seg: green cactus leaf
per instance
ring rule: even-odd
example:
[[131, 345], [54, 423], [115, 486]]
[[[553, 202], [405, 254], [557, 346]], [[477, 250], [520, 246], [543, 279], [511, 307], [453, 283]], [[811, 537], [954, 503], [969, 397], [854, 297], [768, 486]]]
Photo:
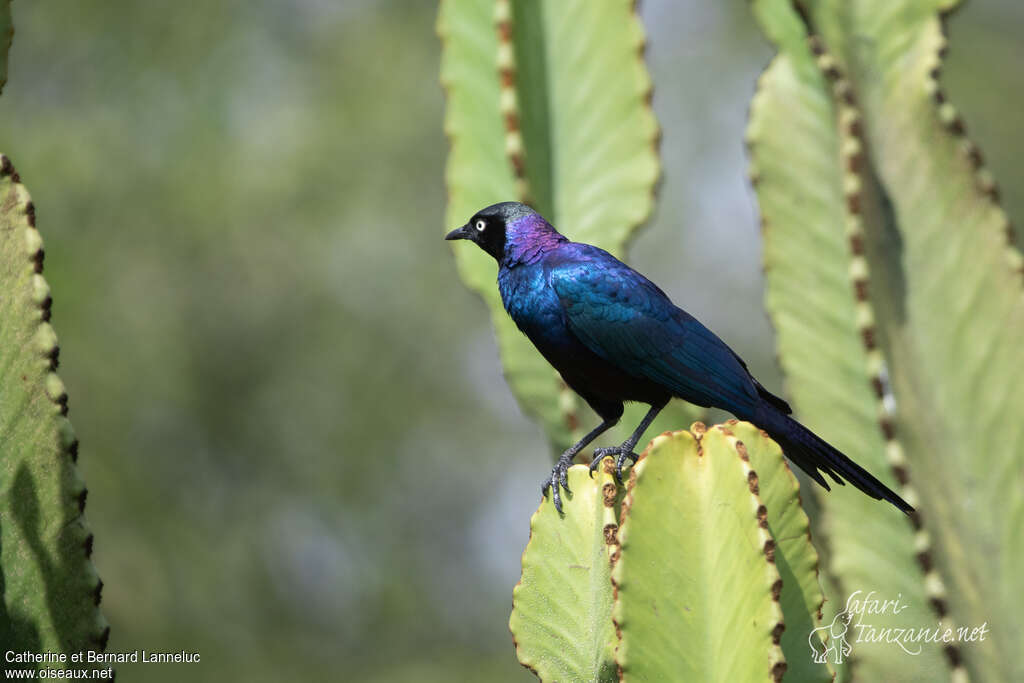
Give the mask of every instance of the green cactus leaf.
[[[578, 0], [553, 3], [480, 0], [443, 1], [437, 26], [443, 42], [442, 78], [448, 97], [445, 126], [452, 145], [446, 173], [449, 196], [446, 227], [456, 227], [485, 205], [514, 198], [530, 202], [570, 238], [590, 242], [620, 256], [636, 227], [650, 214], [660, 167], [656, 150], [658, 128], [649, 104], [650, 80], [641, 57], [645, 37], [631, 0], [595, 3]], [[599, 421], [562, 381], [506, 316], [496, 289], [496, 266], [491, 258], [469, 243], [453, 245], [463, 281], [482, 296], [491, 310], [507, 379], [525, 411], [540, 420], [555, 449], [563, 450]], [[687, 424], [699, 415], [698, 409], [675, 401], [651, 427], [650, 433]], [[633, 405], [608, 439], [624, 440], [640, 420], [645, 407]]]
[[55, 371], [58, 349], [50, 321], [50, 291], [42, 275], [43, 243], [34, 225], [34, 209], [28, 194], [6, 156], [0, 155], [0, 292], [0, 432], [0, 641], [2, 649], [74, 653], [86, 649], [103, 650], [109, 630], [98, 608], [102, 584], [90, 560], [92, 537], [82, 515], [87, 492], [75, 469], [77, 443], [67, 417], [67, 394]]
[[[787, 665], [778, 643], [783, 628], [783, 613], [778, 598], [783, 584], [773, 557], [776, 547], [764, 520], [762, 504], [752, 485], [752, 471], [722, 430], [712, 429], [699, 439], [686, 431], [658, 436], [632, 470], [619, 533], [620, 553], [611, 574], [617, 590], [613, 616], [622, 637], [616, 655], [624, 680], [779, 681]], [[702, 426], [694, 425], [695, 434], [700, 435]]]
[[[885, 441], [878, 427], [877, 399], [872, 392], [868, 358], [858, 333], [856, 299], [848, 274], [852, 262], [848, 237], [842, 227], [845, 216], [835, 115], [824, 80], [802, 40], [795, 49], [778, 55], [762, 76], [751, 110], [749, 138], [763, 223], [768, 307], [776, 328], [779, 353], [788, 388], [802, 421], [892, 487], [895, 483], [885, 456]], [[914, 530], [876, 502], [845, 486], [821, 496], [824, 515], [818, 526], [830, 540], [830, 572], [843, 578], [829, 605], [842, 607], [848, 592], [877, 590], [891, 598], [900, 594], [913, 611], [903, 615], [878, 615], [872, 622], [883, 627], [931, 623], [923, 574], [914, 557]], [[886, 644], [853, 643], [861, 671], [869, 680], [885, 672], [885, 680], [913, 680], [918, 674], [907, 669], [907, 654]], [[931, 645], [912, 664], [932, 673], [930, 680], [942, 680], [943, 658], [939, 647]], [[809, 141], [798, 147], [799, 157], [795, 158], [793, 140]], [[838, 609], [830, 609], [825, 621], [830, 621]]]
[[568, 481], [572, 494], [563, 497], [564, 514], [559, 515], [549, 499], [550, 491], [531, 520], [531, 537], [523, 556], [521, 582], [515, 587], [510, 627], [516, 643], [516, 652], [520, 662], [546, 681], [617, 681], [614, 654], [616, 636], [611, 619], [612, 589], [610, 578], [610, 556], [615, 551], [618, 525], [617, 517], [622, 489], [617, 487], [611, 475], [602, 469], [591, 478], [588, 467], [577, 465], [568, 470]]
[[[935, 2], [896, 3], [862, 0], [849, 6], [817, 2], [813, 10], [824, 39], [848, 75], [863, 107], [865, 140], [878, 175], [883, 202], [880, 214], [891, 220], [866, 222], [867, 246], [878, 281], [886, 286], [877, 296], [882, 346], [891, 360], [891, 379], [911, 474], [934, 550], [930, 556], [947, 590], [938, 598], [958, 626], [990, 625], [991, 637], [985, 641], [960, 645], [968, 671], [979, 680], [1024, 680], [1024, 663], [1017, 654], [1024, 637], [1024, 623], [1014, 609], [993, 609], [1014, 604], [1024, 590], [1024, 579], [1016, 562], [1024, 547], [1024, 539], [1015, 523], [1024, 504], [1024, 385], [1018, 375], [1024, 364], [1024, 305], [1022, 255], [1014, 244], [1009, 219], [998, 204], [998, 188], [975, 145], [965, 137], [965, 126], [937, 80], [946, 41], [938, 12], [952, 4]], [[839, 34], [858, 37], [839, 41]]]
[[935, 80], [943, 38], [937, 11], [950, 2], [807, 2], [823, 55], [816, 60], [806, 42], [806, 30], [788, 2], [755, 2], [755, 11], [781, 52], [762, 77], [751, 111], [752, 170], [764, 223], [769, 310], [777, 329], [780, 355], [797, 411], [808, 424], [907, 498], [920, 511], [905, 524], [854, 491], [837, 490], [822, 497], [822, 528], [828, 538], [829, 565], [839, 582], [835, 603], [841, 609], [847, 596], [901, 598], [901, 612], [861, 616], [853, 631], [865, 636], [868, 627], [963, 628], [988, 627], [985, 641], [915, 644], [922, 653], [912, 657], [893, 643], [852, 642], [858, 675], [874, 680], [1017, 680], [1024, 674], [1015, 652], [1022, 638], [1021, 621], [1009, 606], [1024, 588], [1017, 566], [1024, 540], [1020, 532], [1024, 462], [1024, 389], [1014, 372], [1024, 365], [1024, 298], [1021, 294], [1021, 257], [1008, 238], [1009, 222], [995, 201], [994, 185]]
[[816, 662], [812, 656], [811, 641], [819, 654], [825, 648], [819, 635], [824, 596], [819, 579], [819, 556], [811, 541], [810, 522], [801, 504], [798, 482], [777, 444], [751, 423], [731, 421], [716, 428], [724, 434], [729, 445], [748, 458], [750, 467], [757, 475], [758, 494], [765, 508], [768, 530], [776, 542], [775, 559], [783, 584], [780, 600], [786, 627], [780, 642], [787, 663], [786, 680], [806, 682], [832, 680], [831, 661]]
[[574, 239], [598, 244], [619, 255], [634, 229], [649, 216], [660, 168], [656, 149], [658, 126], [648, 102], [652, 84], [641, 56], [646, 39], [632, 0], [616, 0], [597, 4], [583, 0], [554, 3], [535, 0], [498, 0], [498, 23], [507, 25], [515, 63], [501, 65], [515, 87], [506, 88], [513, 103], [502, 112], [516, 114], [523, 139], [523, 159], [526, 199]]
[[922, 512], [933, 604], [955, 627], [989, 626], [990, 638], [958, 646], [967, 670], [977, 680], [1024, 680], [1024, 664], [1018, 656], [1024, 625], [1013, 606], [1024, 590], [1024, 579], [1016, 562], [1024, 547], [1024, 539], [1015, 523], [1024, 505], [1024, 384], [1018, 378], [1024, 363], [1024, 301], [1020, 252], [1013, 246], [1009, 220], [996, 201], [999, 192], [976, 147], [963, 136], [964, 126], [936, 82], [945, 41], [935, 3], [917, 3], [897, 14], [885, 3], [863, 1], [841, 11], [833, 3], [816, 7], [826, 45], [835, 34], [831, 27], [841, 19], [859, 39], [834, 48], [863, 104], [865, 141], [878, 173], [878, 220], [866, 222], [866, 245], [879, 290], [873, 298], [879, 319], [880, 343], [890, 361], [891, 382], [910, 475]]

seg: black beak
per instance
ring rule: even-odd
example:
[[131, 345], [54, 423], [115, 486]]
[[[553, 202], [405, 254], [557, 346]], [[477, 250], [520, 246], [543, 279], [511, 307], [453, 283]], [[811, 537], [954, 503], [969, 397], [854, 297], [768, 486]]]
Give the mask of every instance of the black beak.
[[452, 231], [445, 236], [445, 240], [450, 240], [471, 239], [472, 234], [470, 224], [465, 225]]

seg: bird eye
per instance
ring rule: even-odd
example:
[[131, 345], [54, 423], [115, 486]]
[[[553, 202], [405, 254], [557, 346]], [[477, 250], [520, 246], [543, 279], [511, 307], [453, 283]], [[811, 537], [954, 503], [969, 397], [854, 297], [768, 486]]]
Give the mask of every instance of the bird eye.
[[477, 230], [482, 232], [486, 227], [486, 223], [483, 219], [476, 221], [475, 226]]

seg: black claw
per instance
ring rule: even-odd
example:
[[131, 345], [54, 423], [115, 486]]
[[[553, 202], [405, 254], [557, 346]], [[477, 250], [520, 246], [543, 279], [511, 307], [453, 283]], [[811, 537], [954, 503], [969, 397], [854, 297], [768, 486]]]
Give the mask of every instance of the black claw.
[[561, 457], [553, 468], [548, 478], [543, 481], [541, 489], [542, 495], [546, 496], [549, 489], [552, 491], [552, 501], [556, 509], [560, 514], [563, 512], [562, 507], [561, 489], [564, 488], [567, 493], [572, 493], [568, 485], [567, 471], [572, 461]]
[[561, 496], [556, 489], [553, 495], [553, 502], [557, 512], [562, 515]]
[[623, 451], [618, 457], [616, 461], [616, 476], [619, 482], [622, 483], [621, 473], [623, 466], [627, 460], [630, 460], [633, 465], [639, 457], [636, 454], [630, 451]]

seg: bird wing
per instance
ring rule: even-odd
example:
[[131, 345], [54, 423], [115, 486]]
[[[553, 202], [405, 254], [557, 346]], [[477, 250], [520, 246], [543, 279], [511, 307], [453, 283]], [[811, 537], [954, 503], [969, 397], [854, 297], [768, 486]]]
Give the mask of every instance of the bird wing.
[[757, 402], [757, 393], [752, 377], [728, 346], [696, 319], [674, 305], [656, 285], [603, 250], [587, 245], [573, 245], [580, 249], [580, 258], [550, 268], [550, 282], [560, 301], [569, 329], [589, 349], [624, 372], [662, 385], [673, 394], [698, 405], [721, 407], [744, 417]]

